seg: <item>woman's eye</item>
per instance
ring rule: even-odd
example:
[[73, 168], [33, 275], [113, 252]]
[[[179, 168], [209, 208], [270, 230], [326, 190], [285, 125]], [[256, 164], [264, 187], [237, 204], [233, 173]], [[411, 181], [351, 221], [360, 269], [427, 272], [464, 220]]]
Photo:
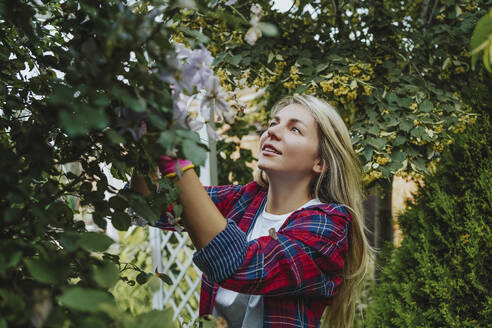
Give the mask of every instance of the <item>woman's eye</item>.
[[300, 130], [298, 128], [294, 127], [293, 126], [292, 130], [298, 132], [296, 133], [302, 134]]
[[273, 126], [274, 124], [275, 126], [275, 122], [270, 122], [269, 127]]

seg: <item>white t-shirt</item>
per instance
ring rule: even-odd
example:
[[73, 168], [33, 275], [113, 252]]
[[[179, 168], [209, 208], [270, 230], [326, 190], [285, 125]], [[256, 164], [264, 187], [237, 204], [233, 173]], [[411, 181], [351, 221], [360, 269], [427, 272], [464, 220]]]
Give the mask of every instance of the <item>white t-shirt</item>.
[[[245, 327], [250, 328], [263, 326], [263, 295], [253, 295], [238, 293], [234, 291], [219, 287], [216, 295], [215, 302], [212, 314], [215, 318], [219, 316], [225, 318], [229, 327], [233, 328], [238, 327]], [[291, 212], [285, 214], [277, 215], [266, 212], [265, 207], [258, 217], [253, 227], [248, 234], [247, 239], [249, 241], [256, 239], [260, 237], [269, 235], [269, 229], [274, 228], [277, 232], [285, 221], [293, 212], [305, 207], [312, 205], [323, 204], [320, 200], [316, 198], [309, 201], [297, 209]]]

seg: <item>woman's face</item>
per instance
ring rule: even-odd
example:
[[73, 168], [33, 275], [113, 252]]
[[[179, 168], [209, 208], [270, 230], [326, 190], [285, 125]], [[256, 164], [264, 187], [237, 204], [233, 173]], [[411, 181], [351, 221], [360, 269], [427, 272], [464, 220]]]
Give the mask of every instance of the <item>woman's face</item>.
[[267, 173], [287, 173], [289, 177], [298, 177], [311, 176], [315, 173], [320, 173], [322, 169], [319, 153], [319, 140], [317, 123], [309, 111], [299, 104], [292, 104], [281, 109], [269, 123], [268, 128], [260, 138], [260, 143], [258, 167]]

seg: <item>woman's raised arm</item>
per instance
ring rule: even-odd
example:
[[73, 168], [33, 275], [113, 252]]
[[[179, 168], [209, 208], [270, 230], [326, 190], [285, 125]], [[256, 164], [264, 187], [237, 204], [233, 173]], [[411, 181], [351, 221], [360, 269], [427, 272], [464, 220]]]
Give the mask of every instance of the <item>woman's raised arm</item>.
[[195, 171], [192, 169], [184, 172], [181, 179], [175, 181], [180, 191], [180, 201], [183, 207], [183, 223], [190, 236], [191, 239], [197, 250], [201, 249], [205, 246], [222, 231], [226, 228], [227, 221], [217, 208], [208, 195], [201, 183]]
[[[205, 246], [226, 227], [226, 220], [212, 201], [204, 188], [194, 170], [190, 169], [185, 171], [180, 179], [174, 178], [177, 185], [180, 191], [180, 201], [183, 207], [182, 217], [184, 226], [197, 250], [201, 249]], [[131, 189], [145, 196], [149, 195], [151, 192], [143, 176], [133, 175], [131, 181]]]

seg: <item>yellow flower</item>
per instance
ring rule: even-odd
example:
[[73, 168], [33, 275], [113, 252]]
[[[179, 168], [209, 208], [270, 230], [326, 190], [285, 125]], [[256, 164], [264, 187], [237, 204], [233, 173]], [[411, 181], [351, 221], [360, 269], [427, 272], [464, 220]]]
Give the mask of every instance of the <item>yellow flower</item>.
[[335, 95], [338, 96], [347, 94], [349, 92], [349, 88], [347, 86], [343, 85], [338, 88], [334, 90]]
[[219, 78], [220, 78], [221, 82], [224, 82], [227, 78], [227, 72], [221, 68], [219, 68], [216, 73]]
[[320, 81], [320, 86], [321, 86], [324, 92], [330, 92], [334, 90], [332, 81], [325, 80], [321, 82]]
[[191, 27], [194, 29], [198, 29], [202, 28], [206, 26], [206, 22], [202, 17], [199, 17], [192, 23]]
[[441, 15], [436, 16], [436, 19], [442, 22], [445, 18], [445, 14], [443, 13], [439, 14]]
[[275, 63], [275, 73], [279, 75], [280, 74], [284, 71], [283, 70], [287, 64], [285, 61], [280, 61]]
[[354, 90], [350, 92], [347, 95], [347, 101], [351, 101], [356, 99], [357, 98], [357, 94], [356, 90]]
[[365, 74], [364, 73], [361, 77], [361, 80], [365, 81], [369, 81], [370, 80], [370, 76], [369, 76]]
[[348, 77], [347, 76], [342, 76], [340, 79], [343, 83], [347, 83], [348, 81]]
[[417, 103], [413, 103], [409, 106], [410, 108], [410, 110], [411, 108], [414, 113], [418, 108], [418, 104]]
[[385, 157], [377, 157], [376, 161], [379, 165], [383, 165], [387, 164], [390, 160], [389, 158]]
[[214, 44], [212, 44], [208, 49], [214, 57], [216, 56], [219, 50], [219, 48]]
[[416, 119], [415, 118], [413, 122], [415, 126], [417, 126], [421, 123]]
[[363, 87], [364, 91], [363, 94], [366, 95], [371, 95], [372, 93], [372, 87], [368, 85], [364, 85]]
[[353, 65], [354, 66], [350, 66], [349, 71], [352, 76], [357, 76], [361, 71], [357, 66]]
[[313, 85], [312, 83], [306, 92], [308, 94], [316, 94], [317, 85], [313, 83]]
[[287, 81], [289, 82], [284, 82], [283, 85], [285, 87], [288, 89], [294, 89], [296, 86], [294, 82], [292, 81]]
[[435, 150], [433, 151], [442, 152], [444, 148], [444, 144], [440, 143], [441, 144], [434, 144], [433, 149]]

